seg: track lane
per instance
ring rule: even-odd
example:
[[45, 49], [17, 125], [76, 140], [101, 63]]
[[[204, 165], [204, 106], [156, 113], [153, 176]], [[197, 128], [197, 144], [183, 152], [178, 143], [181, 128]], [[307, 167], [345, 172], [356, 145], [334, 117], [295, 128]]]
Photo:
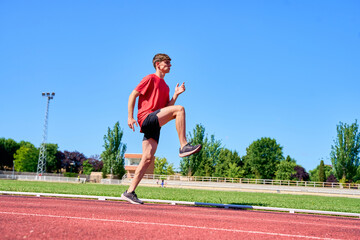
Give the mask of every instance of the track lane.
[[133, 205], [123, 202], [119, 202], [88, 200], [7, 196], [0, 196], [0, 232], [4, 233], [5, 239], [18, 239], [29, 238], [44, 239], [54, 238], [61, 239], [115, 238], [130, 239], [203, 239], [298, 239], [357, 239], [360, 234], [360, 219], [281, 213], [237, 210], [199, 207], [161, 205], [157, 204]]

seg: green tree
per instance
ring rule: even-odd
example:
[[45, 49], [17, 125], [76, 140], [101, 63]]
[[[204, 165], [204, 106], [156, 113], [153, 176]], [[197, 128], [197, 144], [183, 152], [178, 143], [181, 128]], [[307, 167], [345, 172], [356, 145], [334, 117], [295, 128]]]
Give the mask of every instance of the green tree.
[[103, 175], [106, 176], [106, 174], [112, 173], [120, 178], [125, 174], [124, 161], [124, 154], [126, 150], [126, 144], [122, 143], [123, 131], [120, 127], [119, 122], [116, 122], [113, 129], [108, 128], [107, 135], [104, 135], [104, 145], [105, 150], [101, 153], [101, 158], [104, 163], [103, 170]]
[[39, 155], [39, 149], [38, 149], [33, 145], [29, 143], [22, 146], [18, 149], [14, 155], [15, 163], [15, 170], [19, 172], [35, 172], [37, 171], [37, 167]]
[[241, 158], [236, 151], [232, 151], [226, 148], [222, 148], [219, 154], [218, 161], [218, 162], [215, 167], [215, 171], [213, 175], [213, 176], [218, 177], [230, 177], [239, 178], [243, 177], [244, 173], [244, 171], [242, 167], [243, 163]]
[[326, 178], [325, 171], [324, 162], [322, 159], [319, 166], [319, 181], [321, 182], [325, 182]]
[[172, 163], [168, 165], [167, 168], [167, 175], [174, 175], [175, 173], [174, 167]]
[[205, 132], [205, 128], [202, 124], [197, 124], [193, 130], [193, 133], [189, 132], [188, 141], [194, 145], [201, 144], [203, 149], [198, 153], [182, 159], [180, 162], [180, 167], [182, 175], [195, 176], [193, 175], [200, 176], [213, 176], [215, 169], [215, 167], [219, 161], [218, 157], [220, 152], [222, 148], [221, 145], [221, 141], [215, 139], [215, 135], [211, 135], [209, 140]]
[[0, 138], [0, 169], [5, 169], [5, 168], [9, 169], [12, 168], [14, 159], [14, 155], [19, 148], [20, 148], [20, 144], [19, 144], [15, 141], [12, 139], [10, 139]]
[[[314, 169], [309, 171], [311, 181], [320, 182], [320, 178], [319, 174], [320, 168], [320, 164]], [[324, 171], [325, 179], [327, 180], [328, 177], [334, 173], [332, 167], [328, 165], [324, 165]]]
[[350, 125], [340, 122], [337, 126], [337, 137], [332, 146], [331, 157], [332, 164], [334, 168], [335, 176], [339, 179], [352, 181], [356, 180], [356, 177], [359, 166], [359, 161], [360, 139], [360, 134], [358, 131], [358, 127], [357, 120], [354, 121], [356, 122]]
[[205, 150], [204, 149], [205, 141], [207, 141], [205, 137], [205, 128], [201, 124], [197, 124], [193, 130], [193, 134], [189, 133], [189, 135], [188, 140], [194, 145], [201, 144], [202, 148], [199, 153], [190, 156], [185, 158], [181, 159], [180, 164], [181, 173], [184, 175], [192, 176], [197, 171], [199, 166], [201, 163], [203, 158], [205, 158], [206, 154]]
[[166, 158], [161, 158], [157, 157], [155, 158], [154, 169], [154, 174], [161, 175], [173, 175], [174, 173], [173, 164], [170, 164], [168, 163]]
[[225, 177], [232, 178], [242, 178], [244, 174], [244, 170], [242, 170], [242, 168], [235, 163], [229, 163], [227, 168]]
[[82, 169], [83, 174], [88, 175], [90, 175], [93, 170], [94, 170], [93, 167], [89, 162], [89, 160], [86, 160], [83, 162]]
[[292, 175], [296, 174], [295, 167], [297, 166], [296, 161], [289, 156], [287, 156], [285, 160], [280, 161], [280, 162], [277, 166], [277, 170], [275, 173], [276, 179], [281, 180], [292, 180]]
[[276, 141], [275, 139], [267, 138], [262, 138], [253, 142], [246, 150], [246, 154], [244, 158], [245, 168], [249, 171], [247, 175], [261, 179], [272, 179], [275, 177], [275, 173], [277, 169], [277, 165], [284, 159], [283, 155], [282, 148]]
[[46, 157], [46, 171], [49, 172], [59, 172], [61, 168], [61, 160], [57, 158], [58, 146], [57, 144], [53, 144], [50, 143], [46, 144], [46, 153], [45, 151]]
[[199, 176], [213, 176], [213, 175], [215, 171], [215, 167], [219, 162], [219, 155], [222, 148], [221, 147], [221, 141], [217, 140], [216, 140], [214, 135], [211, 135], [209, 141], [206, 135], [203, 147], [204, 151], [204, 155], [202, 155], [202, 158], [200, 163], [194, 175]]

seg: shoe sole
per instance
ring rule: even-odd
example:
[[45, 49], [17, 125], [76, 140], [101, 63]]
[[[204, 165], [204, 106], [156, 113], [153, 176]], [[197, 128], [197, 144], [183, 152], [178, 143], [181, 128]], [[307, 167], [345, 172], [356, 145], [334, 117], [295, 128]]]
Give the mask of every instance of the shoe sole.
[[182, 153], [179, 154], [179, 158], [180, 156], [181, 158], [189, 156], [196, 153], [200, 151], [202, 147], [202, 145], [200, 145], [200, 146], [192, 151], [188, 152]]
[[131, 199], [127, 197], [123, 194], [121, 196], [122, 201], [123, 200], [125, 200], [133, 204], [144, 204], [142, 203], [136, 202]]

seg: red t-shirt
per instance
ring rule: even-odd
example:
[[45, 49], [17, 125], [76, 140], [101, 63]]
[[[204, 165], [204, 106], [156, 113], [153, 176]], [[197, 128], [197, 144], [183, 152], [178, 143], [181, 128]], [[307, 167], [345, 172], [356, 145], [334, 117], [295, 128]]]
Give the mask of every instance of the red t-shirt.
[[141, 128], [143, 122], [149, 114], [159, 109], [166, 107], [169, 101], [169, 88], [165, 81], [154, 74], [150, 74], [142, 79], [142, 80], [135, 89], [137, 91], [140, 93], [138, 104], [138, 115], [137, 113], [138, 122]]

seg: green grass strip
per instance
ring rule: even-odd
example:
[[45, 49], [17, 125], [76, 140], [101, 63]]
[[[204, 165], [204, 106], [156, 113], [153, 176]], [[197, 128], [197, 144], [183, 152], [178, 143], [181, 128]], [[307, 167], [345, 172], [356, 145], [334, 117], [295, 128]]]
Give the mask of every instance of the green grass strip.
[[[232, 204], [288, 208], [330, 211], [343, 212], [360, 213], [360, 199], [356, 198], [321, 196], [266, 193], [223, 191], [204, 190], [192, 189], [163, 188], [157, 187], [147, 187], [139, 186], [136, 192], [139, 198], [197, 202]], [[120, 197], [123, 192], [128, 188], [124, 185], [108, 185], [89, 183], [84, 184], [72, 183], [44, 182], [24, 181], [4, 180], [0, 180], [0, 191], [32, 192], [45, 193], [70, 194], [87, 195]]]

